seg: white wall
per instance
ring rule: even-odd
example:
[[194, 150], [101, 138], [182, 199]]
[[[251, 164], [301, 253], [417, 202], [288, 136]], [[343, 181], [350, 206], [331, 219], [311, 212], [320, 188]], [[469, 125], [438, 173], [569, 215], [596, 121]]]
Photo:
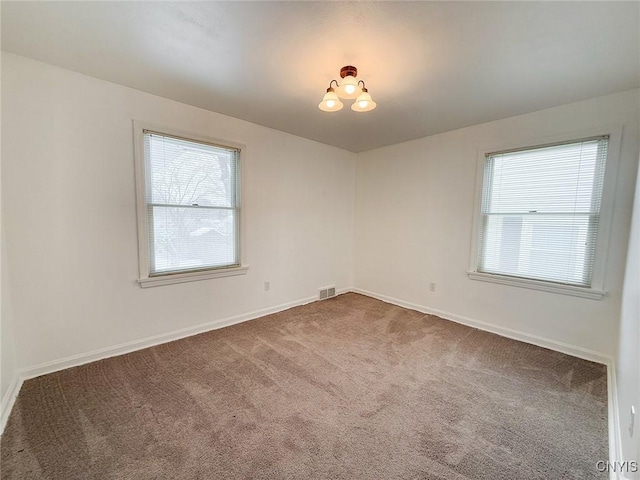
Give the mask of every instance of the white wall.
[[[204, 323], [253, 312], [317, 296], [317, 288], [331, 284], [341, 289], [352, 285], [353, 214], [355, 182], [355, 154], [232, 118], [5, 53], [2, 59], [2, 203], [6, 236], [6, 256], [1, 260], [11, 273], [5, 296], [10, 294], [18, 368], [25, 368]], [[246, 275], [143, 289], [139, 287], [132, 118], [247, 145], [243, 157], [244, 262], [251, 267]], [[270, 281], [270, 291], [263, 291], [263, 281]]]
[[[358, 158], [356, 206], [356, 257], [355, 288], [431, 310], [490, 324], [500, 331], [514, 330], [610, 356], [616, 352], [623, 273], [638, 155], [638, 117], [639, 91], [634, 90], [453, 131], [362, 153]], [[605, 286], [611, 294], [599, 301], [472, 280], [468, 276], [478, 150], [483, 147], [518, 143], [621, 123], [624, 127]], [[436, 282], [436, 293], [429, 292], [429, 282]]]
[[[2, 263], [2, 257], [5, 255], [0, 255], [0, 400], [0, 431], [7, 413], [5, 406], [9, 404], [8, 398], [5, 397], [11, 389], [12, 383], [16, 378], [16, 370], [14, 336], [10, 312], [10, 301], [9, 296], [4, 294], [8, 291], [1, 288], [8, 284], [8, 269]], [[0, 252], [5, 249], [3, 220], [0, 207]], [[0, 167], [1, 165], [1, 155], [0, 157]], [[1, 181], [0, 183], [0, 193], [1, 191]], [[0, 196], [0, 206], [1, 204], [1, 194]]]
[[[618, 353], [616, 359], [616, 365], [620, 427], [620, 433], [623, 459], [640, 461], [640, 171], [636, 185], [631, 232], [629, 243], [622, 302]], [[630, 424], [630, 411], [631, 405], [635, 405], [636, 413], [634, 428], [634, 435], [632, 438], [628, 429]], [[640, 474], [635, 476], [640, 479]]]
[[[13, 329], [13, 325], [10, 306], [10, 299], [8, 295], [8, 270], [5, 265], [2, 265], [2, 295], [0, 303], [0, 400], [0, 430], [9, 412], [6, 409], [11, 402], [8, 396], [12, 394], [12, 389], [16, 386], [17, 374], [17, 366], [15, 356], [15, 335]], [[0, 248], [4, 249], [4, 239]]]

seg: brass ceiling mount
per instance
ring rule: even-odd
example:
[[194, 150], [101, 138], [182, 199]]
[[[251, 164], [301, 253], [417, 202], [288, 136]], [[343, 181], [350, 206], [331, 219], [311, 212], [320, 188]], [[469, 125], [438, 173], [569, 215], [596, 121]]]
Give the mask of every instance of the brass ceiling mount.
[[340, 78], [344, 78], [348, 75], [350, 75], [354, 77], [357, 77], [357, 68], [354, 66], [345, 66], [341, 68], [340, 73]]

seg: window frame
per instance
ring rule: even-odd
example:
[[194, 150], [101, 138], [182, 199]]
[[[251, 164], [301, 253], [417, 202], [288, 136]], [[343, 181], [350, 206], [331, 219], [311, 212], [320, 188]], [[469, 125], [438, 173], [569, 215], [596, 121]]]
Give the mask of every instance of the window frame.
[[[469, 279], [585, 298], [600, 300], [609, 293], [605, 290], [606, 278], [606, 264], [609, 248], [618, 169], [620, 156], [620, 148], [622, 133], [622, 126], [609, 126], [609, 127], [572, 132], [550, 137], [531, 138], [478, 148], [477, 156], [471, 244], [467, 274]], [[486, 155], [497, 152], [533, 149], [538, 147], [565, 143], [578, 142], [584, 139], [599, 136], [609, 136], [609, 141], [605, 169], [598, 230], [597, 234], [591, 287], [583, 287], [542, 280], [524, 278], [477, 271], [482, 217], [481, 211]]]
[[[245, 145], [230, 141], [217, 139], [164, 126], [152, 124], [133, 119], [134, 137], [134, 151], [136, 194], [139, 271], [138, 283], [143, 288], [246, 274], [249, 266], [243, 263], [244, 255], [244, 225], [242, 183], [244, 178], [242, 169]], [[160, 273], [150, 273], [149, 226], [147, 215], [146, 186], [146, 166], [144, 144], [144, 131], [150, 131], [163, 135], [175, 137], [189, 141], [205, 143], [238, 150], [236, 195], [238, 203], [238, 232], [237, 253], [238, 265], [218, 267], [209, 267], [196, 270]]]

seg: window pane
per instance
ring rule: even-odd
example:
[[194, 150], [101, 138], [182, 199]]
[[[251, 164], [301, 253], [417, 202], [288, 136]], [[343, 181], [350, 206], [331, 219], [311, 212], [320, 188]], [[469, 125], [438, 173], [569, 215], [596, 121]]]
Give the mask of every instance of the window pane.
[[149, 206], [149, 223], [151, 230], [152, 263], [151, 271], [155, 273], [235, 265], [239, 263], [236, 257], [237, 245], [237, 215], [235, 211], [228, 209], [168, 207]]
[[533, 150], [501, 154], [491, 158], [493, 173], [493, 177], [488, 194], [489, 203], [485, 205], [485, 212], [500, 213], [549, 212], [592, 212], [594, 205], [594, 194], [599, 194], [600, 190], [593, 188], [599, 172], [597, 168], [599, 141], [580, 143], [542, 148]]
[[479, 248], [478, 271], [590, 287], [593, 268], [608, 139], [604, 137], [567, 144], [494, 154], [486, 158], [482, 204], [482, 222]]
[[590, 233], [594, 230], [597, 217], [586, 215], [491, 215], [486, 218], [485, 225], [480, 270], [485, 272], [585, 286], [589, 284], [595, 248], [595, 243], [590, 241]]
[[146, 132], [145, 139], [148, 183], [147, 190], [147, 203], [179, 205], [199, 205], [232, 207], [236, 205], [236, 150], [199, 143]]

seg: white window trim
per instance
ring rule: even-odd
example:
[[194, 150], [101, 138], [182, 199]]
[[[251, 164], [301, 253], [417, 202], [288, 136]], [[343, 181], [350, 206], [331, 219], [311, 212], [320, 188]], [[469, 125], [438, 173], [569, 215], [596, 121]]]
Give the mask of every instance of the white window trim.
[[[469, 265], [467, 273], [470, 279], [567, 295], [599, 300], [608, 295], [605, 286], [606, 263], [608, 255], [618, 170], [620, 158], [620, 150], [623, 126], [618, 125], [601, 128], [563, 134], [557, 136], [522, 140], [504, 144], [485, 146], [478, 149], [475, 194]], [[497, 151], [534, 148], [543, 145], [566, 142], [605, 135], [609, 135], [609, 140], [602, 197], [592, 280], [590, 287], [581, 287], [540, 280], [529, 279], [477, 271], [479, 239], [481, 223], [481, 212], [485, 159], [487, 154]]]
[[[249, 266], [242, 263], [244, 258], [244, 217], [243, 213], [244, 205], [241, 186], [244, 179], [242, 168], [246, 147], [241, 144], [177, 130], [169, 127], [133, 120], [134, 134], [134, 149], [136, 192], [138, 239], [139, 273], [138, 283], [143, 288], [240, 275], [247, 274]], [[186, 139], [240, 149], [241, 153], [238, 160], [238, 171], [240, 180], [238, 188], [238, 195], [240, 199], [239, 217], [239, 233], [240, 238], [238, 255], [240, 266], [220, 267], [193, 271], [150, 275], [148, 240], [148, 223], [147, 219], [145, 162], [144, 151], [144, 130], [149, 130]]]

